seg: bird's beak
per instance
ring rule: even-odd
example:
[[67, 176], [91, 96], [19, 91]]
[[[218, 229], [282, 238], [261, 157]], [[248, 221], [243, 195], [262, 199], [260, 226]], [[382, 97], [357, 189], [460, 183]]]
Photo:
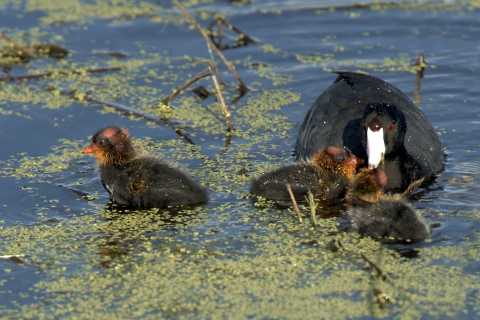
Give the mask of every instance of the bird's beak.
[[95, 147], [93, 143], [83, 149], [82, 152], [84, 154], [91, 154], [95, 153]]
[[383, 137], [383, 127], [374, 132], [370, 127], [367, 130], [367, 146], [368, 164], [368, 168], [372, 169], [378, 167], [380, 163], [383, 159], [385, 152], [385, 145]]

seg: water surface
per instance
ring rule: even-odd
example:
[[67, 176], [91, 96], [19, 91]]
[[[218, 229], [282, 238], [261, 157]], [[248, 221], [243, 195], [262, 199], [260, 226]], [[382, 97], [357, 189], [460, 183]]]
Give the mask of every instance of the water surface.
[[[184, 2], [205, 29], [217, 14], [261, 43], [222, 51], [248, 86], [254, 89], [232, 103], [240, 93], [236, 81], [216, 56], [225, 86], [224, 92], [236, 131], [229, 136], [223, 117], [213, 97], [201, 100], [189, 89], [172, 101], [171, 109], [159, 107], [160, 100], [206, 67], [203, 62], [211, 58], [204, 40], [168, 1], [127, 1], [112, 7], [101, 2], [79, 1], [79, 5], [44, 7], [33, 1], [20, 2], [0, 1], [0, 31], [22, 45], [50, 41], [67, 47], [73, 54], [62, 60], [42, 58], [10, 68], [10, 75], [122, 66], [124, 70], [0, 83], [0, 132], [3, 142], [0, 152], [1, 189], [0, 300], [2, 314], [14, 318], [106, 317], [131, 318], [305, 318], [477, 318], [480, 280], [479, 243], [479, 97], [479, 31], [477, 2], [407, 2], [400, 5], [311, 10], [318, 2], [276, 1], [226, 1]], [[347, 231], [342, 205], [321, 203], [318, 214], [321, 232], [312, 229], [308, 209], [301, 206], [305, 223], [299, 224], [291, 210], [268, 202], [255, 203], [246, 195], [250, 178], [291, 160], [297, 132], [310, 105], [335, 79], [334, 70], [363, 71], [390, 82], [415, 100], [437, 130], [447, 155], [444, 172], [413, 202], [428, 222], [437, 225], [428, 239], [417, 244], [389, 245]], [[211, 201], [194, 209], [125, 211], [112, 206], [100, 184], [94, 158], [80, 154], [92, 134], [105, 125], [126, 126], [146, 151], [162, 154], [210, 189]], [[194, 142], [190, 144], [169, 126], [130, 116], [80, 97], [84, 96], [127, 107], [171, 121]], [[419, 83], [413, 65], [417, 54], [422, 51], [428, 64]], [[195, 85], [215, 90], [207, 77]], [[226, 30], [228, 45], [235, 45], [236, 34]], [[387, 277], [383, 278], [360, 254], [376, 264]], [[77, 100], [64, 94], [74, 89]], [[6, 259], [13, 254], [22, 261]]]

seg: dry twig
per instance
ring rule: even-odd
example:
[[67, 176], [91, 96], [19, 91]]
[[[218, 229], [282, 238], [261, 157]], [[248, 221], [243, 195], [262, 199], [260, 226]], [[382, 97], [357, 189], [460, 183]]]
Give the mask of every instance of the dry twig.
[[424, 76], [424, 70], [427, 64], [425, 60], [424, 54], [421, 52], [417, 55], [416, 59], [415, 68], [416, 74], [415, 85], [415, 89], [413, 93], [415, 100], [414, 98], [414, 102], [418, 107], [419, 103], [423, 100], [420, 94], [421, 85], [420, 87], [420, 81]]
[[292, 204], [295, 212], [297, 216], [300, 223], [303, 223], [302, 217], [299, 209], [293, 194], [290, 184], [286, 184], [286, 187], [292, 201]]
[[[190, 144], [196, 145], [183, 131], [176, 127], [176, 124], [166, 119], [159, 118], [152, 115], [139, 112], [132, 108], [125, 106], [109, 102], [99, 100], [87, 95], [82, 97], [83, 100], [95, 103], [104, 106], [110, 107], [125, 114], [134, 116], [163, 125], [167, 125], [173, 129], [176, 133]], [[72, 95], [76, 92], [74, 90], [69, 92], [61, 92], [61, 94]]]
[[199, 73], [193, 78], [176, 90], [170, 95], [161, 101], [163, 104], [167, 104], [176, 96], [182, 91], [189, 86], [198, 80], [202, 78], [207, 76], [211, 76], [217, 93], [217, 99], [222, 107], [222, 111], [225, 117], [227, 123], [228, 129], [231, 132], [235, 130], [231, 121], [229, 112], [227, 108], [220, 88], [215, 73], [210, 64], [208, 67]]
[[[370, 267], [376, 270], [380, 277], [381, 275], [383, 281], [387, 279], [387, 275], [386, 273], [382, 271], [382, 269], [378, 267], [375, 263], [368, 258], [362, 253], [360, 253], [360, 256], [368, 263]], [[337, 242], [342, 249], [347, 252], [350, 252], [355, 253], [351, 251], [346, 249], [343, 245], [339, 239]]]
[[210, 70], [210, 73], [216, 89], [218, 99], [222, 106], [223, 113], [225, 117], [227, 123], [228, 129], [231, 132], [235, 130], [231, 122], [230, 115], [224, 101], [224, 99], [219, 86], [215, 75], [210, 65], [209, 65], [208, 69]]
[[246, 34], [236, 27], [231, 24], [227, 22], [223, 19], [223, 18], [219, 17], [215, 19], [214, 19], [208, 28], [208, 30], [213, 31], [212, 29], [213, 25], [217, 24], [217, 34], [218, 42], [217, 46], [220, 50], [228, 48], [226, 45], [226, 47], [222, 47], [222, 41], [223, 35], [222, 24], [228, 28], [234, 31], [239, 34], [240, 38], [240, 40], [245, 40], [243, 41], [254, 43], [258, 43], [258, 41]]
[[284, 9], [282, 12], [294, 12], [315, 11], [319, 11], [317, 10], [326, 11], [346, 10], [357, 9], [362, 9], [379, 8], [381, 9], [396, 8], [402, 5], [401, 4], [393, 2], [375, 2], [366, 4], [362, 4], [356, 3], [342, 5], [326, 6], [299, 8]]
[[105, 68], [87, 69], [83, 70], [65, 71], [48, 72], [46, 73], [28, 75], [18, 76], [0, 77], [0, 81], [6, 82], [11, 81], [27, 79], [25, 80], [34, 79], [35, 79], [47, 77], [54, 75], [66, 75], [73, 74], [92, 73], [101, 72], [114, 71], [121, 70], [121, 68], [119, 67], [113, 67], [109, 68]]
[[21, 52], [25, 59], [29, 60], [34, 58], [34, 56], [33, 56], [24, 49], [18, 45], [1, 32], [0, 33], [0, 38], [4, 39], [6, 42], [16, 50]]
[[380, 276], [382, 277], [382, 280], [386, 280], [387, 279], [387, 275], [372, 261], [368, 258], [362, 253], [360, 253], [361, 257], [369, 264], [371, 268], [375, 269], [379, 275]]
[[312, 192], [309, 189], [307, 199], [310, 209], [311, 216], [312, 220], [312, 223], [316, 231], [318, 232], [318, 228], [316, 220], [316, 205], [314, 201], [314, 197]]
[[197, 30], [204, 38], [208, 44], [212, 47], [223, 62], [237, 80], [239, 82], [240, 86], [243, 90], [252, 91], [250, 88], [249, 89], [239, 76], [235, 70], [230, 64], [220, 51], [211, 40], [208, 35], [204, 32], [198, 23], [193, 17], [177, 0], [173, 0], [176, 6], [180, 8], [180, 9], [187, 18], [194, 26]]
[[173, 93], [162, 100], [162, 103], [166, 105], [175, 97], [182, 91], [189, 86], [198, 80], [204, 77], [211, 75], [212, 74], [207, 74], [207, 72], [209, 69], [209, 67], [208, 67], [202, 71], [195, 76], [195, 77], [188, 81], [182, 86], [173, 92]]

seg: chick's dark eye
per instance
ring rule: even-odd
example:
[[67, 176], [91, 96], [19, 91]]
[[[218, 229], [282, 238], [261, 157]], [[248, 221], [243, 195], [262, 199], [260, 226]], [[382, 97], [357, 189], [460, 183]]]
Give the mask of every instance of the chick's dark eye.
[[106, 140], [104, 139], [99, 139], [101, 140], [97, 140], [99, 141], [97, 142], [99, 146], [105, 146], [106, 144]]

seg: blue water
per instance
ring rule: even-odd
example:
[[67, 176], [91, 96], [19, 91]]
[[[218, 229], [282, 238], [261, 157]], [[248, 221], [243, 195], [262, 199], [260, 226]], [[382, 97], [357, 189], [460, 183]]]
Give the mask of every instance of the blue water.
[[[447, 155], [445, 169], [414, 203], [430, 222], [440, 222], [427, 243], [419, 244], [418, 248], [436, 246], [461, 246], [474, 243], [479, 230], [480, 186], [480, 162], [478, 158], [480, 130], [479, 72], [480, 64], [478, 9], [449, 11], [438, 8], [424, 11], [398, 8], [378, 10], [364, 9], [337, 10], [320, 14], [311, 10], [295, 10], [316, 6], [316, 1], [304, 2], [301, 6], [295, 1], [259, 1], [243, 7], [232, 6], [227, 0], [197, 7], [208, 12], [223, 12], [229, 22], [261, 42], [223, 52], [229, 61], [242, 61], [235, 67], [243, 80], [257, 91], [248, 93], [237, 102], [232, 112], [233, 125], [250, 99], [262, 98], [262, 90], [281, 89], [300, 94], [300, 99], [271, 112], [285, 117], [289, 126], [280, 137], [272, 134], [263, 145], [254, 145], [248, 150], [242, 150], [253, 167], [269, 161], [275, 166], [290, 161], [298, 130], [308, 109], [319, 94], [336, 79], [330, 70], [364, 71], [383, 79], [397, 87], [414, 100], [416, 73], [382, 64], [386, 59], [394, 59], [412, 65], [418, 52], [423, 52], [428, 65], [420, 82], [420, 107], [439, 134]], [[0, 180], [0, 218], [5, 228], [15, 225], [25, 226], [49, 219], [70, 220], [72, 215], [98, 211], [109, 200], [100, 186], [93, 158], [80, 156], [81, 148], [89, 143], [88, 137], [105, 125], [126, 126], [136, 138], [150, 137], [153, 142], [183, 141], [170, 127], [163, 125], [151, 129], [144, 120], [135, 121], [115, 113], [100, 114], [101, 106], [72, 101], [57, 109], [44, 108], [43, 103], [18, 102], [3, 98], [0, 107], [23, 115], [0, 115], [0, 135], [3, 141], [0, 150], [0, 165], [3, 169]], [[183, 67], [182, 57], [210, 58], [204, 40], [186, 24], [158, 23], [144, 17], [118, 23], [108, 19], [91, 19], [86, 27], [75, 22], [63, 25], [41, 25], [38, 19], [45, 14], [41, 12], [25, 12], [22, 17], [16, 16], [25, 9], [8, 6], [0, 11], [1, 31], [9, 34], [36, 26], [48, 33], [42, 40], [50, 41], [52, 35], [63, 36], [59, 43], [66, 46], [73, 54], [67, 61], [86, 67], [108, 67], [109, 56], [99, 55], [95, 52], [121, 52], [128, 55], [119, 62], [145, 58], [145, 52], [159, 54], [162, 59], [148, 67], [159, 74], [173, 67], [177, 76], [145, 82], [140, 77], [131, 82], [131, 86], [156, 88], [159, 100], [205, 67], [196, 65], [193, 70]], [[245, 196], [249, 182], [228, 189], [228, 177], [217, 186], [204, 170], [204, 160], [194, 157], [177, 159], [177, 155], [169, 154], [167, 149], [160, 150], [192, 173], [205, 173], [203, 183], [213, 183], [211, 201], [204, 206], [207, 217], [195, 229], [202, 231], [220, 229], [228, 234], [213, 236], [213, 249], [226, 250], [223, 244], [215, 245], [215, 240], [231, 238], [231, 246], [238, 249], [251, 244], [241, 238], [253, 228], [251, 224], [240, 222], [245, 216], [256, 217], [257, 210]], [[52, 148], [62, 146], [60, 139], [78, 142], [78, 158], [66, 158], [67, 169], [57, 172], [40, 174], [33, 178], [14, 178], [10, 168], [18, 167], [24, 157], [42, 158], [56, 153]], [[31, 265], [21, 268], [2, 258], [0, 270], [14, 268], [13, 272], [0, 274], [0, 280], [7, 280], [1, 290], [11, 291], [0, 303], [12, 308], [11, 301], [30, 289], [36, 281], [45, 280], [42, 268]], [[193, 120], [176, 119], [208, 159], [238, 157], [226, 148], [225, 131], [215, 133], [205, 130]], [[43, 67], [62, 68], [61, 63], [50, 59], [38, 59], [25, 66], [13, 66], [10, 75], [25, 75]], [[251, 62], [269, 65], [276, 75], [290, 79], [279, 84], [262, 77], [247, 67]], [[105, 100], [135, 108], [141, 105], [142, 94], [117, 98], [112, 92]], [[207, 215], [210, 209], [232, 203], [232, 217], [224, 222]], [[4, 89], [17, 86], [29, 86], [38, 91], [50, 81], [29, 79], [28, 83], [12, 82], [0, 85]], [[58, 185], [65, 185], [92, 195], [96, 200], [88, 202]], [[462, 265], [467, 274], [477, 274], [480, 269], [478, 259]], [[169, 10], [155, 14], [173, 17], [180, 14], [167, 0], [159, 2]], [[323, 61], [302, 63], [296, 55], [325, 57]], [[231, 145], [246, 145], [249, 141], [233, 135]], [[234, 87], [235, 79], [225, 71], [222, 79]], [[136, 74], [147, 74], [147, 68], [129, 70]], [[279, 208], [271, 220], [286, 214]], [[275, 53], [267, 51], [264, 44], [279, 50]], [[198, 106], [206, 106], [214, 100], [209, 98]], [[260, 129], [255, 134], [261, 135], [271, 129]], [[200, 20], [203, 27], [210, 23], [208, 19]], [[231, 90], [227, 102], [237, 92]], [[474, 312], [468, 310], [468, 317], [474, 318]], [[175, 238], [175, 226], [169, 231]], [[265, 149], [269, 150], [267, 156], [260, 154]], [[262, 236], [269, 232], [255, 230]], [[282, 14], [271, 11], [283, 8]], [[144, 95], [153, 100], [154, 94]], [[184, 95], [195, 97], [190, 91]], [[96, 90], [101, 90], [101, 85], [96, 84]]]

